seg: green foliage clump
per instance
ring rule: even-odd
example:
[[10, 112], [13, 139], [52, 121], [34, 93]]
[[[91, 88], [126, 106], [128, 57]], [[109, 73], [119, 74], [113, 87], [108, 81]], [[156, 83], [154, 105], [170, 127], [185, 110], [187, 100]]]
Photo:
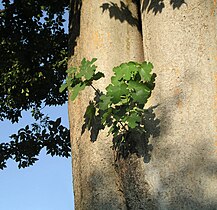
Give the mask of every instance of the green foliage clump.
[[95, 91], [97, 96], [95, 100], [90, 102], [86, 110], [85, 117], [87, 118], [86, 123], [89, 129], [93, 123], [92, 123], [95, 119], [99, 119], [101, 124], [100, 128], [109, 127], [109, 134], [112, 133], [115, 138], [121, 136], [121, 143], [127, 142], [127, 134], [133, 130], [141, 133], [145, 132], [145, 126], [143, 122], [146, 109], [144, 107], [155, 85], [154, 83], [156, 75], [151, 73], [153, 68], [153, 64], [146, 62], [141, 63], [133, 62], [124, 63], [117, 67], [113, 68], [114, 76], [111, 77], [111, 83], [106, 88], [106, 92], [103, 93], [95, 88], [92, 84], [92, 82], [105, 76], [102, 72], [96, 72], [97, 67], [93, 64], [96, 60], [95, 58], [90, 61], [83, 59], [79, 68], [72, 67], [67, 71], [69, 76], [67, 77], [66, 82], [61, 86], [60, 91], [62, 91], [67, 88], [71, 91], [71, 101], [75, 100], [79, 92], [83, 90], [87, 86], [91, 86]]
[[96, 60], [95, 58], [90, 61], [89, 61], [85, 59], [82, 60], [79, 72], [77, 68], [73, 67], [70, 68], [66, 71], [69, 75], [71, 75], [66, 78], [66, 82], [60, 87], [60, 92], [62, 92], [67, 88], [72, 92], [71, 96], [71, 100], [74, 101], [76, 98], [79, 92], [85, 88], [87, 86], [92, 86], [92, 82], [95, 80], [97, 80], [104, 76], [104, 74], [100, 72], [96, 73], [95, 72], [97, 67], [93, 64]]

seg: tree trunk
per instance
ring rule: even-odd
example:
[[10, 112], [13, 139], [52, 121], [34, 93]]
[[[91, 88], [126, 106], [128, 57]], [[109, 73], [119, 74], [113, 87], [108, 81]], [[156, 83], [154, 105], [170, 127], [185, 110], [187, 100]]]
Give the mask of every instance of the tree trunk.
[[168, 1], [154, 1], [143, 1], [142, 5], [143, 15], [143, 34], [145, 59], [153, 62], [157, 76], [156, 87], [150, 104], [157, 105], [156, 111], [157, 116], [160, 120], [160, 135], [152, 140], [153, 150], [151, 160], [145, 167], [143, 175], [151, 188], [150, 193], [155, 200], [156, 209], [169, 209], [173, 210], [178, 209], [197, 210], [202, 209], [206, 210], [217, 209], [217, 115], [216, 117], [217, 108], [217, 25], [215, 1], [209, 0], [206, 1], [202, 0], [181, 1], [177, 0]]
[[[174, 210], [178, 209], [195, 210], [202, 209], [206, 210], [217, 209], [217, 130], [216, 126], [217, 120], [216, 112], [217, 104], [217, 35], [215, 1], [193, 0], [184, 2], [184, 0], [167, 0], [163, 1], [145, 0], [141, 1], [143, 40], [145, 59], [153, 63], [157, 76], [156, 87], [153, 93], [145, 121], [147, 130], [144, 136], [131, 136], [132, 141], [136, 142], [135, 148], [136, 152], [126, 159], [121, 159], [115, 162], [111, 148], [112, 138], [106, 137], [107, 131], [100, 132], [95, 142], [90, 142], [90, 133], [86, 131], [81, 135], [84, 121], [83, 115], [89, 102], [94, 96], [94, 91], [88, 89], [81, 94], [74, 104], [69, 101], [69, 110], [72, 148], [75, 201], [75, 209], [115, 209], [169, 209]], [[70, 54], [69, 67], [78, 65], [83, 57], [90, 59], [94, 57], [98, 58], [97, 64], [100, 71], [104, 71], [106, 78], [97, 83], [96, 87], [102, 90], [110, 81], [111, 71], [113, 67], [129, 60], [143, 61], [143, 54], [140, 28], [135, 0], [123, 1], [116, 0], [106, 3], [102, 0], [95, 1], [85, 0], [81, 1], [75, 0], [71, 4], [71, 14], [78, 19], [71, 18], [70, 29]]]
[[[81, 1], [77, 0], [71, 2], [71, 12], [72, 16], [70, 26], [70, 55], [69, 66], [78, 66], [84, 57], [90, 59], [94, 57], [98, 59], [97, 63], [99, 70], [105, 73], [106, 78], [94, 84], [96, 88], [103, 90], [110, 81], [112, 73], [112, 68], [120, 64], [131, 60], [136, 61], [143, 61], [144, 58], [143, 53], [142, 39], [137, 11], [136, 3], [134, 3], [130, 0], [124, 0], [121, 4], [119, 0], [106, 3], [102, 0], [93, 1], [87, 0], [83, 0], [81, 6]], [[100, 132], [95, 142], [91, 142], [90, 133], [86, 130], [82, 135], [82, 127], [84, 123], [84, 114], [87, 106], [94, 97], [94, 90], [88, 89], [81, 93], [78, 99], [74, 102], [69, 101], [69, 110], [71, 137], [73, 168], [74, 189], [75, 199], [75, 208], [83, 210], [98, 209], [96, 210], [111, 209], [127, 209], [127, 204], [123, 189], [122, 182], [114, 166], [115, 161], [113, 152], [111, 148], [112, 144], [112, 136], [107, 137], [107, 131]], [[96, 132], [92, 131], [92, 136], [96, 135]]]

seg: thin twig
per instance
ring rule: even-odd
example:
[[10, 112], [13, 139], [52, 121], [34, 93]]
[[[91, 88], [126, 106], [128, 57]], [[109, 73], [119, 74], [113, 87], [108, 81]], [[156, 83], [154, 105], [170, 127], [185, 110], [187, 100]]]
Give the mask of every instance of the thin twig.
[[98, 95], [99, 96], [101, 96], [100, 92], [91, 84], [90, 86], [93, 88]]

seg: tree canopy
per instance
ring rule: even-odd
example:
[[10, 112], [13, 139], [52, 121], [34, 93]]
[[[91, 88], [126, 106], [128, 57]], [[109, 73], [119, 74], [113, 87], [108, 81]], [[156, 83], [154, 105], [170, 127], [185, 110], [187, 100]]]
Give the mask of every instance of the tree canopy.
[[69, 130], [61, 125], [61, 118], [52, 121], [41, 112], [41, 106], [63, 105], [67, 100], [67, 91], [60, 93], [59, 89], [65, 78], [67, 65], [67, 51], [68, 35], [63, 27], [64, 15], [69, 5], [69, 0], [58, 1], [54, 0], [39, 1], [33, 0], [1, 0], [2, 9], [0, 11], [0, 93], [0, 121], [9, 120], [13, 123], [19, 122], [23, 111], [31, 111], [32, 115], [36, 122], [21, 129], [17, 133], [10, 136], [12, 141], [0, 144], [0, 169], [5, 168], [7, 159], [11, 158], [19, 163], [18, 167], [25, 167], [33, 164], [37, 159], [37, 155], [40, 153], [41, 149], [45, 147], [48, 153], [52, 155], [58, 155], [68, 157], [70, 149]]

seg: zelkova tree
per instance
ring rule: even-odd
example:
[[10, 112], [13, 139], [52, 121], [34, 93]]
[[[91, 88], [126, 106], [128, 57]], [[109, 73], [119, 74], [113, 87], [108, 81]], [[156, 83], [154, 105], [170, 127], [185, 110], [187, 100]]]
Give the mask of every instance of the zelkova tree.
[[[13, 142], [1, 144], [0, 151], [1, 168], [5, 167], [7, 159], [12, 158], [23, 167], [33, 164], [38, 153], [44, 147], [53, 155], [68, 156], [68, 131], [60, 125], [60, 119], [53, 122], [43, 117], [39, 110], [43, 101], [46, 105], [61, 104], [66, 101], [66, 90], [59, 94], [59, 89], [66, 75], [66, 37], [61, 29], [62, 17], [65, 8], [70, 7], [69, 27], [68, 58], [68, 81], [73, 87], [69, 87], [69, 113], [75, 201], [76, 209], [208, 209], [217, 209], [217, 199], [216, 95], [217, 41], [216, 20], [216, 1], [210, 0], [205, 1], [199, 0], [186, 1], [180, 0], [150, 0], [96, 1], [84, 0], [60, 1], [26, 1], [3, 2], [6, 8], [0, 11], [1, 36], [1, 67], [1, 85], [0, 96], [1, 110], [0, 119], [9, 119], [17, 122], [22, 110], [33, 109], [33, 116], [37, 119], [41, 119], [40, 126], [34, 123], [32, 132], [28, 126], [12, 137]], [[99, 109], [104, 99], [111, 100], [102, 95], [111, 89], [122, 102], [120, 106], [106, 101], [106, 106], [110, 105], [112, 110], [130, 117], [131, 110], [144, 110], [141, 124], [144, 132], [126, 130], [127, 135], [123, 136], [112, 130], [113, 135], [108, 135], [109, 127], [102, 126], [100, 111], [92, 118], [93, 103]], [[123, 102], [126, 98], [126, 93], [120, 87], [127, 87], [134, 95], [128, 98], [130, 104], [140, 104], [138, 98], [143, 94], [138, 87], [147, 87], [152, 90], [154, 86], [144, 81], [135, 87], [134, 82], [128, 83], [129, 78], [122, 69], [131, 70], [134, 79], [141, 81], [148, 76], [139, 68], [144, 64], [149, 70], [153, 67], [147, 63], [141, 63], [145, 60], [153, 63], [156, 76], [156, 86], [146, 107], [130, 107], [129, 111], [123, 111]], [[77, 75], [77, 69], [83, 71], [85, 64], [92, 72], [91, 76], [86, 74], [84, 83], [87, 87], [79, 86], [82, 76]], [[113, 83], [126, 83], [115, 90], [108, 87], [115, 72], [119, 79], [113, 77]], [[132, 121], [127, 121], [127, 128], [134, 128], [138, 121], [136, 115]], [[120, 120], [115, 128], [125, 129]], [[101, 73], [94, 75], [95, 68], [94, 61]], [[21, 75], [20, 70], [25, 71], [25, 78]], [[124, 81], [118, 71], [123, 71]], [[106, 121], [109, 126], [115, 121]], [[12, 33], [6, 33], [9, 26]], [[77, 96], [78, 86], [81, 90]], [[45, 13], [47, 18], [42, 20]], [[133, 62], [119, 66], [130, 61]]]

